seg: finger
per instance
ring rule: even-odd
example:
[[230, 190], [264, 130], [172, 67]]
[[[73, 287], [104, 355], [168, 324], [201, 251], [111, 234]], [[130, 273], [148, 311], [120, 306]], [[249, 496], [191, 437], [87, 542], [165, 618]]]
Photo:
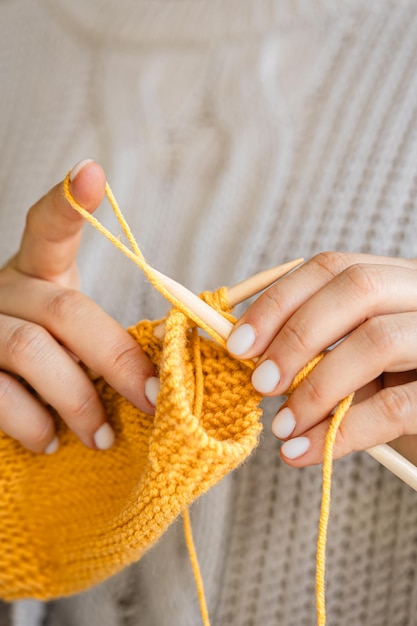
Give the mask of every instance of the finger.
[[[416, 302], [413, 294], [417, 288], [417, 271], [403, 267], [375, 265], [354, 265], [349, 267], [312, 296], [308, 301], [299, 308], [278, 333], [262, 356], [252, 378], [255, 388], [262, 393], [283, 393], [299, 370], [316, 355], [342, 338], [370, 317], [416, 309]], [[268, 373], [275, 367], [275, 378]]]
[[[294, 313], [315, 294], [350, 266], [359, 264], [388, 265], [415, 269], [417, 263], [412, 260], [387, 258], [362, 254], [338, 253], [320, 253], [301, 267], [282, 279], [263, 294], [253, 303], [239, 320], [229, 338], [227, 344], [229, 351], [236, 356], [244, 358], [251, 358], [262, 355], [277, 334]], [[323, 310], [319, 315], [323, 317]]]
[[[355, 451], [365, 450], [379, 444], [389, 442], [404, 435], [409, 435], [417, 433], [417, 381], [407, 384], [383, 389], [368, 399], [352, 406], [344, 418], [337, 432], [333, 455], [336, 459]], [[281, 456], [289, 464], [295, 467], [301, 467], [321, 463], [323, 459], [325, 440], [331, 418], [328, 418], [315, 427], [305, 432], [302, 436], [291, 439], [281, 447]]]
[[40, 453], [44, 452], [48, 453], [54, 451], [58, 444], [56, 438], [54, 422], [48, 410], [12, 376], [4, 372], [0, 372], [0, 429], [5, 433], [15, 439], [32, 452]]
[[[380, 376], [384, 372], [408, 371], [416, 367], [417, 359], [417, 313], [401, 313], [372, 318], [363, 324], [323, 358], [293, 393], [288, 400], [284, 409], [278, 413], [273, 422], [273, 432], [278, 436], [296, 436], [308, 430], [321, 421], [330, 413], [339, 401]], [[294, 428], [288, 433], [292, 423]]]
[[154, 367], [132, 336], [107, 314], [92, 300], [80, 292], [64, 288], [48, 282], [22, 275], [17, 279], [3, 285], [2, 291], [3, 301], [3, 313], [22, 319], [30, 317], [29, 321], [45, 329], [92, 370], [104, 377], [109, 384], [137, 407], [148, 414], [154, 414], [154, 407], [150, 402], [145, 392], [147, 379], [155, 376]]
[[[82, 227], [84, 220], [69, 204], [63, 195], [63, 186], [60, 182], [28, 211], [26, 226], [19, 251], [12, 262], [13, 267], [26, 274], [47, 280], [60, 282], [64, 284], [73, 278], [74, 263], [80, 241]], [[103, 199], [105, 187], [105, 176], [101, 166], [87, 159], [73, 168], [72, 173], [71, 191], [75, 199], [89, 211], [94, 211]]]
[[[0, 338], [0, 369], [22, 376], [48, 404], [52, 406], [84, 444], [91, 448], [102, 447], [103, 426], [106, 422], [106, 416], [95, 387], [78, 365], [44, 328], [28, 322], [1, 315], [0, 320], [2, 331]], [[110, 426], [106, 425], [108, 434]]]
[[[390, 441], [390, 446], [415, 465], [417, 465], [417, 434], [402, 436], [394, 440]], [[417, 371], [414, 369], [406, 372], [399, 372], [397, 373], [385, 372], [381, 378], [382, 387], [386, 388], [417, 381]], [[355, 398], [360, 394], [355, 394]]]

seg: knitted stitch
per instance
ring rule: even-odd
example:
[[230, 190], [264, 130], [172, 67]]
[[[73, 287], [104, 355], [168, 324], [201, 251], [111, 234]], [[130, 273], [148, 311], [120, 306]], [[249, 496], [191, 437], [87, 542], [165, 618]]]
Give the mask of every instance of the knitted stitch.
[[[25, 597], [50, 598], [71, 594], [95, 584], [140, 558], [187, 506], [243, 461], [254, 448], [261, 428], [259, 403], [260, 397], [250, 384], [250, 369], [227, 355], [223, 348], [193, 332], [189, 321], [182, 312], [173, 308], [166, 320], [166, 331], [163, 344], [153, 336], [154, 323], [142, 322], [129, 330], [155, 365], [161, 380], [161, 390], [157, 400], [155, 417], [144, 414], [117, 393], [102, 379], [96, 385], [116, 434], [116, 442], [110, 450], [103, 452], [88, 450], [61, 421], [57, 421], [60, 449], [52, 456], [33, 454], [4, 434], [0, 434], [1, 477], [0, 544], [2, 563], [0, 574], [0, 596], [8, 600]], [[196, 362], [196, 354], [201, 355], [201, 363]]]

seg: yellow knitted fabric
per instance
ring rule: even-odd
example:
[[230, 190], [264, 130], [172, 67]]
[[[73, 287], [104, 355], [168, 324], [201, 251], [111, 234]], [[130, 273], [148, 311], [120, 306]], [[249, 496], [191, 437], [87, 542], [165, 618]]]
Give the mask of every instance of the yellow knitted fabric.
[[57, 421], [61, 449], [51, 456], [32, 454], [4, 434], [0, 434], [1, 492], [0, 517], [0, 596], [8, 600], [26, 597], [46, 599], [75, 593], [99, 582], [141, 557], [185, 508], [243, 461], [255, 447], [260, 429], [260, 398], [251, 385], [249, 368], [228, 356], [223, 348], [193, 332], [191, 323], [182, 312], [174, 308], [167, 317], [164, 344], [153, 336], [154, 323], [142, 322], [129, 330], [154, 363], [162, 380], [154, 417], [142, 413], [100, 379], [97, 387], [116, 433], [116, 442], [110, 450], [103, 452], [88, 450], [61, 421]]
[[[115, 446], [105, 452], [92, 451], [84, 447], [60, 419], [56, 418], [60, 449], [52, 456], [32, 454], [0, 431], [0, 550], [2, 566], [0, 570], [0, 597], [9, 601], [26, 597], [47, 599], [69, 595], [89, 588], [137, 560], [153, 545], [180, 513], [184, 513], [184, 527], [199, 598], [203, 624], [209, 624], [203, 586], [193, 542], [187, 506], [246, 459], [256, 445], [261, 428], [260, 396], [251, 385], [252, 362], [241, 362], [229, 356], [220, 336], [166, 290], [144, 259], [108, 185], [106, 194], [131, 246], [130, 250], [75, 201], [70, 192], [68, 175], [64, 183], [64, 193], [75, 209], [141, 268], [156, 288], [175, 305], [166, 318], [164, 341], [158, 340], [153, 331], [158, 322], [143, 321], [128, 330], [156, 366], [161, 383], [154, 416], [143, 414], [101, 379], [95, 383], [116, 434]], [[333, 451], [337, 430], [353, 399], [353, 394], [338, 404], [325, 441], [322, 495], [317, 551], [316, 590], [318, 626], [325, 626], [325, 553], [330, 504]], [[231, 320], [235, 320], [227, 311], [226, 291], [223, 287], [214, 294], [206, 292], [200, 296]], [[291, 394], [322, 358], [322, 354], [310, 362], [295, 378], [287, 392]], [[196, 324], [208, 332], [215, 341], [199, 337]]]

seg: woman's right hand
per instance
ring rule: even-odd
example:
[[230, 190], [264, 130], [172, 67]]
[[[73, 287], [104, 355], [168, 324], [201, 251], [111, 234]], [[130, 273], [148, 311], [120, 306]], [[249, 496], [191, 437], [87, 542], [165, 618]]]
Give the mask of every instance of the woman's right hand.
[[[155, 375], [153, 366], [132, 337], [94, 302], [79, 291], [76, 258], [81, 236], [83, 220], [66, 202], [61, 182], [29, 210], [20, 248], [16, 254], [0, 271], [0, 429], [34, 452], [54, 452], [58, 446], [53, 417], [47, 406], [53, 407], [84, 444], [92, 449], [106, 449], [113, 444], [114, 435], [94, 386], [81, 363], [100, 375], [122, 395], [143, 411], [152, 414], [155, 410], [144, 389], [154, 389]], [[75, 199], [90, 212], [94, 211], [103, 199], [106, 178], [101, 167], [92, 161], [84, 161], [74, 167], [71, 174], [71, 191]]]

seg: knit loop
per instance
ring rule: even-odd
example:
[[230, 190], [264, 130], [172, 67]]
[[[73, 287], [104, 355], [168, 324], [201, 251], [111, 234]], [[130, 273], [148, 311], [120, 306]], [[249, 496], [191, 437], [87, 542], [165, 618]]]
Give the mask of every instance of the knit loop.
[[213, 292], [207, 291], [202, 292], [200, 296], [204, 301], [215, 309], [220, 312], [231, 321], [235, 323], [236, 319], [231, 313], [232, 309], [229, 304], [227, 294], [227, 287], [222, 287]]

